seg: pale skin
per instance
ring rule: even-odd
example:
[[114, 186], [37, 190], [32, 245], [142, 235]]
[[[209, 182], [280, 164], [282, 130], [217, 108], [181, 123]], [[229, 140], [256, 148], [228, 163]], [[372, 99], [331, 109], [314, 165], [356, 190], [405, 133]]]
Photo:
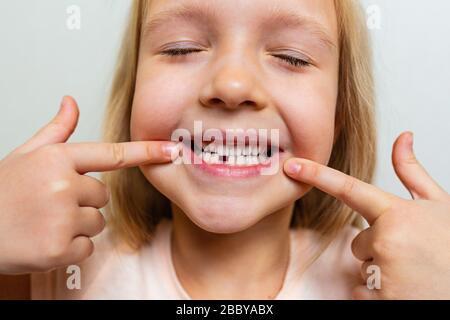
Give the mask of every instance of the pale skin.
[[100, 181], [84, 174], [91, 172], [110, 171], [145, 164], [160, 164], [170, 162], [173, 147], [178, 148], [173, 142], [161, 141], [134, 142], [117, 144], [103, 143], [66, 143], [77, 126], [79, 111], [75, 99], [65, 96], [58, 113], [50, 123], [44, 127], [27, 142], [15, 150], [0, 162], [0, 243], [0, 274], [20, 274], [50, 270], [59, 267], [83, 261], [93, 253], [94, 247], [90, 238], [100, 233], [105, 226], [105, 221], [99, 209], [105, 206], [109, 200], [109, 193], [106, 186]]
[[[433, 180], [416, 158], [412, 150], [413, 138], [411, 132], [405, 132], [399, 136], [393, 147], [392, 160], [396, 174], [412, 195], [413, 200], [406, 200], [333, 169], [306, 159], [293, 158], [285, 162], [284, 169], [286, 174], [300, 183], [316, 187], [342, 201], [359, 213], [368, 221], [370, 227], [362, 231], [352, 242], [352, 252], [357, 259], [363, 261], [361, 268], [361, 284], [353, 289], [353, 299], [450, 299], [450, 254], [448, 248], [450, 241], [450, 195]], [[199, 298], [208, 296], [208, 283], [214, 279], [216, 285], [226, 290], [223, 294], [225, 298], [232, 296], [245, 296], [239, 281], [249, 281], [247, 273], [237, 264], [236, 271], [229, 267], [223, 267], [223, 261], [240, 261], [248, 265], [264, 251], [261, 246], [243, 248], [248, 232], [237, 236], [233, 235], [226, 240], [219, 236], [209, 236], [206, 247], [204, 237], [198, 232], [195, 241], [201, 242], [203, 246], [182, 242], [178, 245], [185, 248], [185, 263], [179, 270], [188, 269], [190, 273], [185, 276], [185, 282]], [[278, 217], [272, 217], [251, 230], [260, 234], [281, 235], [286, 233], [287, 221], [278, 223], [279, 229], [272, 224]], [[381, 289], [369, 290], [366, 283], [369, 276], [368, 269], [372, 264], [381, 268]], [[195, 270], [203, 270], [200, 264], [213, 261], [214, 269], [226, 269], [229, 273], [224, 272], [222, 278], [218, 278], [216, 273], [210, 277], [205, 273], [195, 279]], [[279, 265], [274, 263], [272, 271], [282, 275], [284, 271], [281, 265], [286, 252], [278, 251], [281, 255], [274, 255], [274, 260], [279, 259]], [[263, 271], [259, 274], [257, 269], [252, 269], [252, 281], [271, 279]], [[281, 240], [270, 245], [272, 250], [286, 248], [286, 241]], [[246, 252], [240, 257], [235, 253]], [[213, 256], [218, 261], [210, 260]], [[266, 230], [262, 230], [267, 222]], [[183, 238], [189, 242], [189, 237]], [[241, 289], [238, 293], [235, 288]]]
[[[418, 161], [413, 152], [413, 137], [409, 131], [399, 136], [393, 147], [392, 160], [396, 174], [412, 195], [413, 200], [406, 200], [330, 168], [304, 159], [292, 159], [285, 163], [284, 170], [295, 180], [318, 188], [342, 201], [359, 213], [368, 221], [370, 227], [362, 231], [352, 242], [352, 251], [356, 258], [364, 262], [361, 267], [362, 285], [353, 288], [353, 296], [357, 299], [450, 299], [450, 293], [450, 211], [450, 196], [432, 178]], [[365, 284], [368, 277], [367, 269], [371, 265], [377, 265], [381, 271], [381, 290], [369, 290]]]
[[[361, 299], [411, 298], [442, 299], [449, 297], [449, 262], [450, 258], [448, 253], [450, 218], [450, 197], [428, 174], [416, 159], [412, 149], [412, 137], [410, 133], [403, 133], [394, 144], [392, 156], [394, 168], [399, 178], [411, 193], [413, 200], [405, 200], [335, 170], [308, 160], [295, 158], [287, 161], [284, 166], [286, 174], [299, 182], [314, 186], [341, 200], [364, 216], [371, 226], [359, 234], [352, 243], [352, 250], [356, 258], [363, 261], [361, 272], [364, 281], [367, 277], [366, 268], [373, 263], [381, 267], [382, 273], [382, 290], [368, 290], [365, 284], [354, 288], [354, 298]], [[36, 216], [40, 217], [40, 223], [26, 224], [27, 232], [38, 234], [42, 232], [53, 233], [55, 245], [43, 245], [27, 237], [17, 237], [24, 231], [11, 228], [11, 223], [1, 234], [9, 240], [12, 235], [16, 241], [10, 241], [2, 249], [2, 273], [18, 273], [48, 270], [63, 265], [82, 261], [92, 253], [93, 247], [88, 237], [100, 233], [104, 226], [100, 213], [95, 208], [81, 224], [74, 224], [69, 215], [51, 215], [51, 207], [41, 212], [35, 209], [42, 200], [42, 193], [35, 199], [28, 196], [26, 200], [35, 204], [28, 213], [24, 208], [12, 207], [3, 214], [2, 219], [32, 219]], [[138, 146], [137, 153], [120, 153], [127, 156], [118, 159], [111, 151], [111, 145], [99, 144], [92, 151], [92, 144], [74, 146], [82, 148], [84, 160], [69, 163], [73, 165], [70, 174], [79, 173], [96, 170], [112, 170], [145, 162], [163, 163], [169, 161], [171, 156], [163, 155], [160, 142], [146, 142], [142, 144], [121, 144], [125, 148]], [[2, 160], [0, 168], [2, 175], [14, 168], [13, 164], [6, 161], [13, 159], [22, 164], [37, 165], [37, 150], [65, 142], [76, 127], [77, 109], [74, 101], [69, 98], [68, 107], [57, 115], [54, 120], [26, 143]], [[98, 182], [94, 184], [80, 183], [80, 189], [88, 188], [92, 196], [89, 203], [83, 203], [93, 208], [102, 207], [107, 201], [106, 188]], [[82, 204], [79, 190], [64, 199]], [[28, 286], [22, 282], [12, 282], [3, 280], [2, 285], [8, 284], [20, 291], [20, 286]], [[48, 180], [49, 173], [38, 174], [34, 171], [28, 175]], [[20, 203], [23, 197], [12, 192], [8, 195]], [[53, 169], [52, 176], [67, 179], [67, 173], [60, 175]], [[45, 148], [42, 155], [48, 162], [49, 150]], [[8, 255], [12, 243], [16, 251], [14, 255]], [[227, 249], [232, 249], [234, 239], [228, 240]], [[152, 156], [148, 157], [148, 147], [152, 150]], [[279, 234], [285, 233], [281, 223]], [[59, 248], [55, 253], [48, 248]], [[200, 252], [188, 251], [195, 256]], [[9, 189], [14, 190], [14, 185], [9, 184]], [[78, 217], [85, 214], [78, 210]], [[66, 203], [60, 208], [66, 211]], [[39, 255], [31, 253], [38, 249]], [[63, 235], [68, 229], [72, 232]], [[55, 224], [55, 218], [61, 220]], [[24, 184], [17, 184], [20, 189]], [[53, 195], [54, 200], [61, 201]], [[202, 259], [191, 259], [198, 262]], [[249, 258], [245, 256], [240, 260]]]
[[[303, 0], [208, 1], [184, 0], [174, 1], [156, 0], [151, 2], [140, 48], [131, 120], [131, 138], [139, 140], [170, 139], [171, 133], [178, 128], [191, 129], [195, 120], [201, 120], [205, 128], [269, 128], [279, 129], [285, 152], [281, 161], [293, 156], [301, 156], [322, 163], [328, 162], [333, 145], [339, 57], [336, 46], [338, 34], [335, 10], [331, 1]], [[283, 283], [288, 262], [289, 226], [294, 202], [311, 189], [298, 185], [280, 170], [274, 175], [231, 183], [220, 179], [212, 179], [198, 174], [188, 165], [172, 167], [139, 166], [148, 181], [170, 200], [173, 208], [174, 244], [172, 253], [175, 269], [182, 285], [192, 298], [252, 298], [269, 299], [275, 297]], [[191, 53], [172, 57], [162, 53], [174, 48], [195, 50]], [[304, 61], [295, 66], [282, 59], [286, 55]], [[167, 19], [167, 12], [180, 11], [185, 13]], [[311, 61], [311, 65], [305, 66], [305, 60]], [[165, 19], [158, 18], [164, 12]], [[294, 14], [300, 18], [293, 21]]]
[[[289, 259], [289, 227], [293, 206], [287, 208], [274, 213], [265, 218], [257, 224], [242, 232], [230, 234], [215, 234], [204, 231], [194, 224], [175, 206], [173, 210], [174, 216], [174, 238], [173, 253], [174, 266], [181, 283], [189, 295], [194, 299], [273, 299], [279, 292], [283, 283]], [[242, 266], [252, 266], [247, 269]]]
[[[157, 137], [168, 138], [173, 130], [179, 127], [190, 128], [194, 120], [202, 120], [206, 126], [213, 128], [233, 124], [233, 127], [277, 127], [287, 139], [285, 151], [288, 157], [308, 159], [316, 165], [324, 166], [328, 161], [333, 143], [335, 126], [334, 119], [337, 91], [338, 55], [336, 51], [321, 44], [316, 33], [307, 32], [309, 28], [263, 24], [269, 8], [274, 5], [273, 1], [213, 1], [208, 1], [208, 9], [221, 13], [208, 20], [182, 19], [165, 19], [171, 23], [161, 25], [151, 24], [152, 28], [142, 38], [131, 123], [131, 136], [145, 141]], [[172, 252], [176, 271], [182, 285], [192, 298], [271, 298], [279, 291], [286, 270], [288, 241], [287, 237], [293, 202], [307, 193], [315, 184], [295, 183], [281, 172], [256, 186], [229, 184], [219, 180], [205, 183], [191, 174], [187, 166], [157, 168], [141, 166], [141, 170], [148, 180], [172, 201], [174, 217], [174, 244]], [[432, 232], [437, 244], [426, 241], [430, 231], [421, 230], [422, 234], [409, 242], [412, 247], [420, 241], [414, 253], [417, 257], [423, 257], [421, 248], [440, 257], [433, 266], [422, 260], [424, 272], [406, 282], [401, 271], [394, 275], [386, 274], [382, 281], [382, 291], [369, 295], [360, 286], [355, 291], [355, 298], [384, 297], [401, 297], [406, 293], [420, 297], [448, 295], [448, 273], [435, 270], [448, 270], [450, 265], [445, 245], [438, 244], [448, 242], [448, 208], [428, 205], [426, 211], [441, 211], [445, 214], [424, 214], [433, 218], [439, 228]], [[303, 15], [321, 25], [331, 43], [337, 44], [337, 27], [335, 11], [331, 1], [285, 0], [276, 2], [281, 11]], [[302, 52], [315, 61], [312, 68], [294, 68], [281, 64], [273, 55], [288, 47], [287, 53]], [[172, 1], [154, 0], [147, 21], [151, 21], [161, 13], [182, 5], [189, 8], [203, 7], [206, 2], [189, 0]], [[400, 155], [408, 158], [404, 137], [396, 143], [393, 151], [397, 173], [404, 179]], [[411, 238], [415, 231], [410, 218], [394, 225], [401, 238], [406, 231]], [[168, 48], [194, 49], [195, 53], [169, 57], [161, 53]], [[443, 284], [437, 287], [424, 285], [429, 272]], [[369, 191], [377, 190], [374, 186], [360, 190], [361, 203], [371, 203], [361, 196], [371, 197]], [[360, 252], [359, 245], [368, 241], [355, 240], [354, 250], [356, 258], [367, 260]], [[381, 258], [377, 255], [372, 262], [380, 264], [382, 272], [390, 270]], [[390, 281], [396, 282], [406, 292], [393, 291]], [[333, 179], [333, 171], [324, 171], [330, 183], [338, 183]], [[399, 205], [397, 200], [398, 212], [407, 211], [409, 207]], [[417, 283], [421, 290], [407, 290]], [[173, 87], [177, 88], [177, 94], [173, 95]], [[273, 190], [277, 190], [277, 197], [273, 197]], [[448, 197], [441, 189], [442, 198]], [[409, 267], [404, 262], [405, 273]], [[418, 203], [404, 201], [409, 205]], [[418, 177], [416, 172], [408, 174]]]
[[[259, 34], [266, 35], [271, 26], [261, 32], [257, 24], [269, 1], [231, 1], [211, 1], [207, 3], [221, 4], [223, 36], [216, 38], [218, 47], [208, 48], [208, 33], [199, 30], [189, 23], [162, 30], [185, 31], [193, 38], [190, 44], [205, 50], [177, 63], [157, 55], [158, 47], [168, 39], [154, 35], [153, 42], [144, 43], [139, 66], [132, 124], [132, 137], [137, 140], [169, 139], [171, 130], [200, 118], [214, 128], [215, 119], [246, 120], [250, 123], [273, 125], [290, 138], [285, 154], [305, 164], [300, 173], [289, 176], [281, 171], [265, 188], [239, 188], [240, 199], [234, 192], [236, 186], [222, 186], [217, 194], [207, 194], [211, 186], [199, 186], [185, 174], [183, 167], [157, 166], [147, 159], [125, 164], [129, 166], [139, 165], [149, 181], [164, 191], [172, 202], [174, 217], [174, 244], [172, 253], [176, 271], [184, 288], [194, 298], [272, 298], [278, 293], [285, 275], [289, 245], [287, 236], [293, 201], [304, 195], [314, 186], [344, 201], [368, 219], [371, 227], [355, 240], [352, 248], [357, 259], [379, 265], [382, 271], [382, 290], [369, 292], [363, 285], [354, 289], [354, 298], [448, 298], [450, 260], [448, 254], [449, 196], [429, 178], [408, 151], [405, 134], [398, 140], [393, 149], [394, 166], [398, 175], [411, 191], [417, 200], [403, 200], [363, 183], [348, 184], [353, 179], [326, 167], [333, 141], [338, 59], [335, 51], [327, 50], [305, 31], [303, 41], [297, 44], [298, 32], [293, 36], [291, 30], [284, 28], [273, 39], [253, 38]], [[74, 129], [74, 121], [62, 121], [65, 125], [58, 139], [34, 139], [56, 147], [47, 147], [43, 144], [16, 157], [17, 162], [31, 163], [24, 168], [36, 167], [33, 155], [42, 153], [42, 167], [46, 170], [36, 176], [45, 179], [58, 171], [56, 181], [67, 180], [66, 172], [73, 176], [81, 176], [74, 158], [64, 158], [71, 166], [61, 171], [58, 166], [48, 166], [49, 151], [67, 149], [60, 146]], [[69, 246], [58, 243], [60, 261], [25, 255], [20, 257], [29, 263], [3, 260], [4, 272], [9, 273], [48, 269], [89, 256], [91, 248], [86, 238], [86, 249], [74, 260]], [[334, 10], [328, 1], [281, 1], [289, 12], [306, 12], [322, 24], [331, 40], [336, 42], [337, 34]], [[271, 54], [278, 53], [284, 45], [298, 46], [312, 57], [314, 67], [298, 71], [268, 54], [256, 61], [254, 49], [249, 44], [266, 44]], [[223, 207], [205, 212], [195, 198], [212, 203], [219, 198], [227, 209], [221, 212]], [[41, 182], [37, 177], [34, 184], [25, 187], [17, 182], [17, 189], [27, 190], [27, 200]], [[10, 156], [1, 165], [7, 173], [20, 166]], [[65, 238], [66, 244], [81, 236], [67, 235], [58, 229], [55, 234]], [[90, 191], [104, 201], [104, 186], [99, 187]], [[27, 169], [23, 177], [35, 177], [38, 170]], [[282, 197], [272, 201], [273, 189], [279, 190]], [[77, 204], [78, 196], [73, 193], [66, 201]], [[79, 148], [78, 159], [87, 155], [86, 148]], [[10, 219], [24, 210], [13, 209]], [[161, 10], [166, 2], [153, 1]], [[234, 197], [220, 198], [224, 190]], [[30, 225], [27, 234], [40, 227]], [[307, 176], [310, 171], [323, 173], [315, 176]], [[264, 119], [281, 120], [278, 122], [264, 123]], [[84, 190], [85, 186], [80, 182], [75, 189]], [[175, 33], [170, 35], [175, 41], [180, 35]], [[10, 267], [14, 263], [20, 265], [22, 269]], [[40, 214], [46, 217], [48, 211], [43, 209]], [[50, 222], [39, 230], [48, 230]], [[173, 95], [172, 85], [177, 88], [177, 94]], [[15, 190], [9, 184], [4, 190]], [[11, 233], [7, 240], [16, 239]], [[111, 146], [107, 146], [111, 160]], [[90, 223], [85, 223], [85, 234]], [[39, 245], [29, 240], [28, 245]], [[37, 267], [26, 269], [30, 264]], [[72, 106], [72, 115], [77, 113]], [[43, 208], [48, 209], [48, 200]], [[29, 207], [40, 208], [38, 204]]]

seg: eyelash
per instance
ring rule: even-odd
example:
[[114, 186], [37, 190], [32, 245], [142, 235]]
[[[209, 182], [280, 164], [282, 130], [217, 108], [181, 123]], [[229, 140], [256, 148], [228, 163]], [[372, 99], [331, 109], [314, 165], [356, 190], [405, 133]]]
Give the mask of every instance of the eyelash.
[[[307, 67], [311, 65], [311, 63], [302, 59], [299, 59], [288, 55], [278, 54], [273, 56], [295, 67]], [[177, 48], [175, 49], [171, 49], [163, 51], [161, 54], [169, 56], [180, 56], [187, 55], [191, 53], [201, 52], [203, 50], [191, 48]]]

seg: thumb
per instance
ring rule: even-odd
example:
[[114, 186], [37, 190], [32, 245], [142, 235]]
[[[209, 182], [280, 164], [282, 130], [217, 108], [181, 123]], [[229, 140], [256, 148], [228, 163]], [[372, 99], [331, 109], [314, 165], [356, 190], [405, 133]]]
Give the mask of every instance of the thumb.
[[29, 152], [46, 145], [66, 142], [70, 137], [74, 131], [77, 125], [79, 116], [79, 110], [76, 102], [71, 96], [64, 96], [61, 103], [59, 111], [56, 115], [47, 125], [42, 128], [29, 140], [25, 144], [18, 148], [17, 152], [24, 153]]
[[432, 178], [418, 161], [414, 155], [413, 146], [413, 132], [403, 132], [396, 140], [393, 147], [392, 160], [395, 172], [403, 184], [409, 191], [414, 200], [415, 199], [423, 198], [422, 199], [438, 200], [443, 198], [446, 193]]

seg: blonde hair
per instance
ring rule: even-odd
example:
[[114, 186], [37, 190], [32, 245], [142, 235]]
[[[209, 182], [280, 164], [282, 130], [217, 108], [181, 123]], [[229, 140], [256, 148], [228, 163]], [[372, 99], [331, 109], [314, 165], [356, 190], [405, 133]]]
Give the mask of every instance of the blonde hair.
[[[376, 158], [376, 140], [374, 106], [374, 88], [371, 61], [371, 51], [363, 12], [356, 0], [334, 0], [339, 32], [339, 90], [336, 109], [336, 131], [335, 142], [329, 162], [329, 166], [368, 183], [372, 182]], [[106, 209], [111, 229], [136, 249], [150, 241], [156, 226], [163, 217], [171, 217], [170, 201], [149, 183], [138, 168], [131, 168], [103, 174], [104, 180], [111, 190], [111, 201]], [[135, 0], [131, 9], [131, 16], [124, 36], [112, 85], [110, 98], [107, 106], [104, 127], [104, 140], [110, 142], [123, 142], [130, 141], [130, 120], [138, 61], [138, 57], [142, 27], [151, 0]], [[353, 210], [334, 198], [314, 188], [302, 198], [296, 201], [291, 226], [299, 226], [315, 230], [328, 241], [323, 241], [324, 248], [344, 226], [351, 224], [361, 226], [361, 219]]]

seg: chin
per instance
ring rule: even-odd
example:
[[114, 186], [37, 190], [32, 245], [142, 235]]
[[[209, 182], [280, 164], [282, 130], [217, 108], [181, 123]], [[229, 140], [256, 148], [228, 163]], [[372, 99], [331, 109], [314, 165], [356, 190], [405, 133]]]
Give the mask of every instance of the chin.
[[[208, 232], [218, 234], [229, 234], [241, 232], [254, 226], [278, 211], [290, 206], [304, 193], [302, 189], [299, 189], [297, 184], [281, 174], [270, 176], [265, 176], [249, 179], [222, 180], [213, 176], [195, 175], [190, 174], [190, 169], [183, 166], [166, 165], [158, 166], [152, 165], [143, 167], [141, 169], [146, 179], [174, 204], [179, 210], [178, 214], [182, 214], [196, 226]], [[278, 191], [274, 197], [274, 189]]]
[[230, 234], [240, 232], [249, 228], [257, 223], [268, 214], [259, 208], [254, 207], [248, 199], [238, 199], [226, 197], [213, 198], [209, 197], [199, 197], [191, 204], [186, 204], [179, 206], [181, 210], [187, 217], [191, 221], [200, 228], [208, 232], [220, 234]]

